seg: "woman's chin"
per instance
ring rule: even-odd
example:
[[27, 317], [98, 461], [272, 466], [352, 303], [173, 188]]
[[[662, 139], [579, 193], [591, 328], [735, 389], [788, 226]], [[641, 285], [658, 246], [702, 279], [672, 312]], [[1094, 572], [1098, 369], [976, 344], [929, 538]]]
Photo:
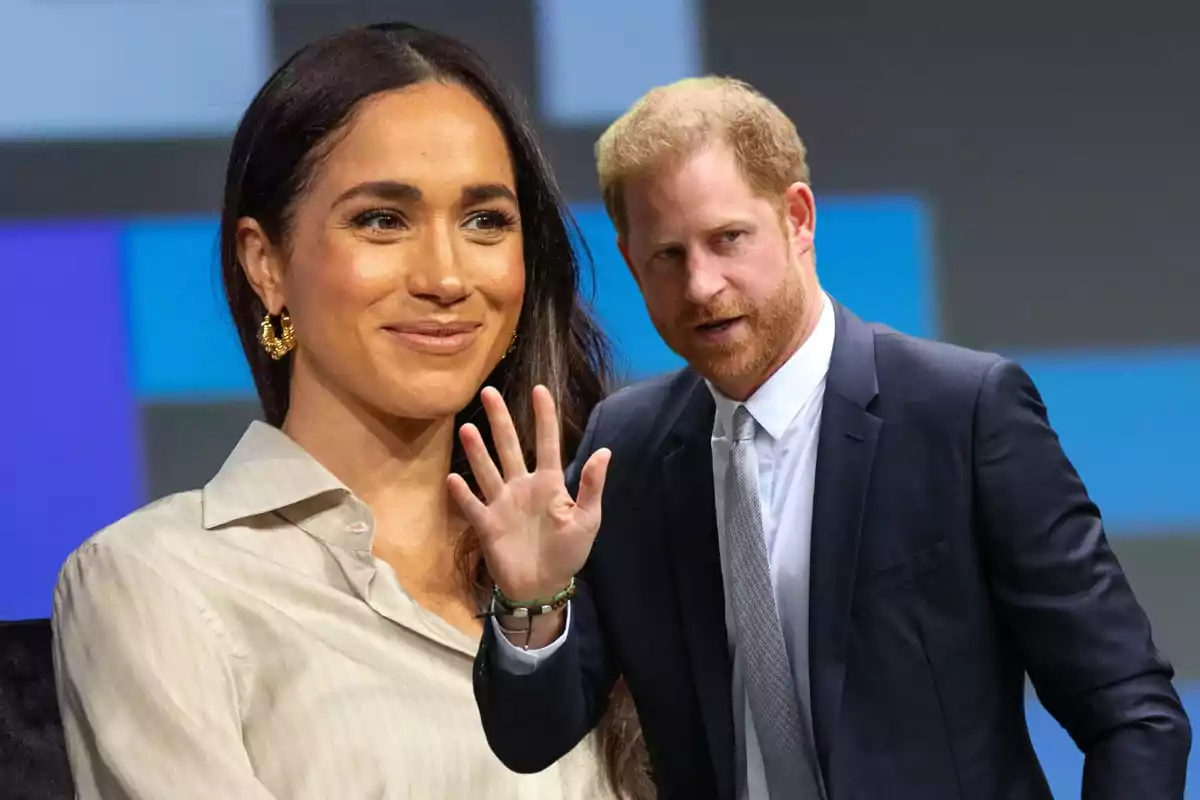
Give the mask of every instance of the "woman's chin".
[[385, 412], [400, 418], [433, 420], [443, 418], [453, 417], [467, 407], [478, 392], [479, 385], [473, 382], [469, 382], [459, 381], [422, 381], [389, 393], [388, 398], [382, 405]]

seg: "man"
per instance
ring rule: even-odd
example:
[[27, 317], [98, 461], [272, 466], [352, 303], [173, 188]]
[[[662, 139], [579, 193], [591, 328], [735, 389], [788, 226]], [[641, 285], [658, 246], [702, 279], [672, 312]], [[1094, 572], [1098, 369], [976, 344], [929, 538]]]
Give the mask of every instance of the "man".
[[[918, 339], [863, 322], [820, 290], [815, 267], [815, 208], [802, 141], [780, 110], [742, 82], [698, 78], [651, 91], [605, 133], [597, 147], [601, 187], [625, 257], [660, 335], [690, 366], [681, 372], [624, 389], [594, 411], [569, 487], [580, 486], [579, 509], [550, 508], [539, 534], [483, 543], [498, 587], [496, 624], [487, 627], [477, 661], [476, 693], [486, 733], [496, 754], [516, 771], [540, 771], [570, 749], [599, 721], [617, 676], [623, 674], [636, 701], [660, 797], [982, 800], [1051, 797], [1028, 737], [1023, 708], [1026, 673], [1047, 708], [1085, 753], [1084, 797], [1123, 799], [1182, 798], [1191, 731], [1143, 613], [1106, 541], [1099, 514], [1057, 441], [1037, 391], [1020, 367], [999, 357]], [[601, 530], [589, 553], [585, 527], [611, 451]], [[570, 603], [549, 602], [587, 557]]]

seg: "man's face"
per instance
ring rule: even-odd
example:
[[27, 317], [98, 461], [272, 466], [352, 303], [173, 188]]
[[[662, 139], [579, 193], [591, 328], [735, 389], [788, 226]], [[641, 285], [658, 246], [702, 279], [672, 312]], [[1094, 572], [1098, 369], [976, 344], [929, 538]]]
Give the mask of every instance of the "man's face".
[[620, 247], [641, 290], [649, 315], [664, 341], [699, 373], [732, 398], [745, 399], [795, 351], [804, 332], [807, 306], [817, 291], [811, 253], [814, 216], [812, 193], [804, 184], [795, 184], [776, 203], [755, 194], [739, 170], [732, 149], [718, 141], [674, 168], [626, 183], [624, 190], [628, 229]]

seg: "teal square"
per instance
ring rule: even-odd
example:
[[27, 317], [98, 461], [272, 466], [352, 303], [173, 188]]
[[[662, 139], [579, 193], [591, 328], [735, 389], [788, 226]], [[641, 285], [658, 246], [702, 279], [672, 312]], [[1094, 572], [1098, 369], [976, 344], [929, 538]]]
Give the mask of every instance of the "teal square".
[[211, 218], [175, 219], [165, 220], [143, 219], [126, 224], [122, 236], [122, 256], [129, 299], [131, 346], [137, 397], [144, 401], [206, 401], [254, 396], [254, 386], [226, 305], [219, 267], [217, 221]]

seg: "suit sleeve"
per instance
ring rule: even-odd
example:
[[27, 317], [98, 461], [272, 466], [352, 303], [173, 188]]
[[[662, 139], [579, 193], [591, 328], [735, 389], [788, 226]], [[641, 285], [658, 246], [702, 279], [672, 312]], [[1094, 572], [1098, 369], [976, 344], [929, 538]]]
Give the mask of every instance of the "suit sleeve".
[[502, 635], [496, 618], [492, 617], [492, 625], [496, 643], [494, 653], [498, 667], [512, 674], [527, 674], [536, 670], [539, 663], [551, 657], [562, 645], [569, 635], [571, 626], [571, 605], [569, 601], [564, 612], [565, 616], [564, 629], [557, 639], [542, 648], [525, 650], [512, 643]]
[[1153, 645], [1150, 625], [1105, 537], [1101, 517], [1050, 426], [1044, 404], [1028, 375], [1012, 362], [1000, 361], [989, 370], [982, 383], [975, 419], [975, 476], [983, 554], [993, 595], [1040, 699], [1085, 755], [1083, 800], [1153, 799], [1176, 800], [1182, 797], [1192, 731], [1171, 681], [1173, 670]]
[[138, 556], [92, 542], [68, 559], [57, 582], [53, 613], [55, 670], [68, 753], [78, 796], [81, 800], [134, 800], [140, 798], [271, 800], [272, 794], [257, 780], [242, 740], [237, 683], [230, 647], [200, 601]]
[[[494, 754], [510, 769], [519, 773], [541, 772], [573, 749], [599, 723], [607, 708], [608, 700], [618, 677], [604, 644], [588, 582], [589, 568], [585, 565], [577, 581], [577, 592], [570, 604], [570, 625], [549, 654], [537, 658], [536, 669], [514, 670], [511, 660], [504, 659], [503, 644], [492, 625], [485, 625], [474, 669], [474, 690], [486, 738]], [[576, 456], [567, 471], [568, 489], [575, 495], [582, 466], [594, 450], [595, 435], [603, 404], [595, 408]]]

